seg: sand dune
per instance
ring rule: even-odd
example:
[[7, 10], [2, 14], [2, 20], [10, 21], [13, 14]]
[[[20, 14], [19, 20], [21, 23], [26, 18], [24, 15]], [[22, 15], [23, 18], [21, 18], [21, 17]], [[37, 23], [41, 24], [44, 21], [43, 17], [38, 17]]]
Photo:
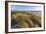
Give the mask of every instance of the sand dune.
[[21, 12], [17, 11], [15, 12], [10, 13], [12, 14], [11, 17], [11, 26], [12, 24], [11, 28], [32, 28], [37, 27], [41, 27], [41, 12], [39, 11], [40, 12], [36, 11], [31, 12], [33, 11], [29, 12], [31, 11], [28, 12], [23, 11], [25, 12], [23, 12], [19, 11]]

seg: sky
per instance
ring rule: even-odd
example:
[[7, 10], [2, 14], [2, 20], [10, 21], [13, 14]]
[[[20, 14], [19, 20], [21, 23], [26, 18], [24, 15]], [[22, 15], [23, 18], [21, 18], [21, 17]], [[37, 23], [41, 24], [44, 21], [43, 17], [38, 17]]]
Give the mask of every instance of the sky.
[[11, 10], [14, 11], [18, 11], [16, 10], [21, 11], [41, 11], [41, 6], [31, 6], [19, 5], [11, 5]]

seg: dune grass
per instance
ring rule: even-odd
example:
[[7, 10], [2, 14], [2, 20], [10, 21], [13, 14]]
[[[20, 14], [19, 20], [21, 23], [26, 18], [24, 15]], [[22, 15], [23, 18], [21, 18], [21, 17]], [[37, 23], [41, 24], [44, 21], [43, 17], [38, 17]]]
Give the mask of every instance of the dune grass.
[[[34, 15], [31, 13], [29, 13], [24, 11], [20, 12], [22, 11], [15, 11], [17, 12], [12, 12], [11, 15], [11, 19], [13, 22], [12, 23], [14, 23], [16, 29], [17, 28], [21, 27], [19, 28], [28, 28], [37, 27], [41, 27], [41, 17], [39, 16]], [[16, 27], [16, 25], [17, 24], [20, 26], [18, 27], [19, 26]], [[14, 24], [12, 24], [12, 25], [13, 25]], [[11, 27], [12, 27], [12, 26], [11, 25]]]

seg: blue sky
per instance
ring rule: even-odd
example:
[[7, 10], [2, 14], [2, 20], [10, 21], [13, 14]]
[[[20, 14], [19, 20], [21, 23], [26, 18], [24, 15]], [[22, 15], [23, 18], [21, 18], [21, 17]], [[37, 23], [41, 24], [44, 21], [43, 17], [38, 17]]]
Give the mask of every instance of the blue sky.
[[41, 6], [31, 6], [19, 5], [11, 5], [11, 10], [16, 11], [16, 10], [21, 11], [41, 11]]

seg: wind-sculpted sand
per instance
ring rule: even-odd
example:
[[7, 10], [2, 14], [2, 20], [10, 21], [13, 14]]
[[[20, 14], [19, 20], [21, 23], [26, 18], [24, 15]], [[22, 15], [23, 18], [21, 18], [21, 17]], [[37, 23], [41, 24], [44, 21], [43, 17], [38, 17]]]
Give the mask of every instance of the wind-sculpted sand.
[[14, 28], [32, 28], [41, 27], [41, 16], [38, 16], [31, 13], [26, 12], [22, 12], [16, 11], [18, 12], [13, 12], [11, 16], [11, 27]]

